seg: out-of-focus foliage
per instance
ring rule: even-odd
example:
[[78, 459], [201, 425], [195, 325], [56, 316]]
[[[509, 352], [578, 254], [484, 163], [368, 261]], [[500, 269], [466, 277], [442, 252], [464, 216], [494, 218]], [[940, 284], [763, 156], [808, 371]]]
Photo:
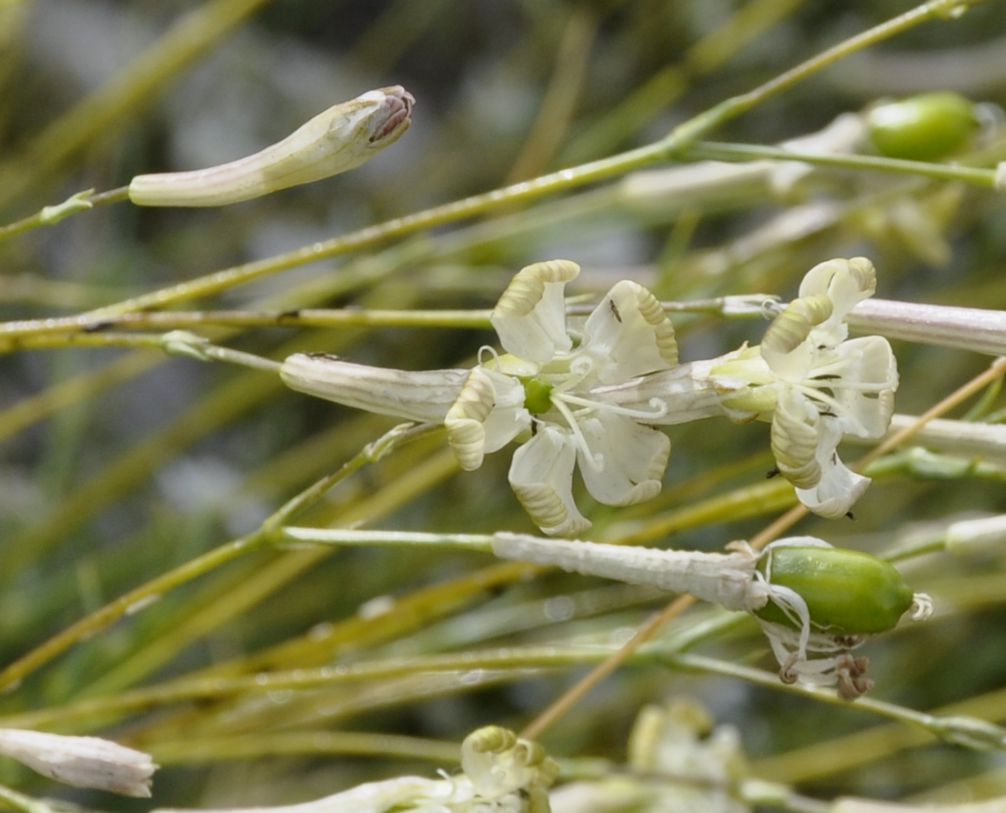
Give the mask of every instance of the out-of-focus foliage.
[[[418, 99], [411, 129], [396, 145], [353, 173], [221, 210], [159, 210], [109, 205], [0, 244], [0, 315], [10, 320], [76, 313], [656, 140], [675, 125], [910, 6], [897, 4], [740, 0], [515, 3], [394, 0], [389, 2], [0, 0], [0, 221], [10, 222], [82, 189], [121, 187], [135, 174], [208, 166], [256, 151], [334, 103], [373, 88], [401, 83]], [[186, 677], [230, 677], [514, 646], [618, 643], [667, 599], [651, 591], [556, 574], [520, 579], [523, 571], [468, 554], [356, 548], [253, 553], [205, 575], [71, 649], [0, 697], [0, 720], [76, 733], [99, 731], [151, 752], [163, 766], [154, 785], [157, 806], [278, 804], [312, 798], [370, 779], [448, 767], [464, 734], [489, 722], [519, 730], [577, 677], [583, 667], [421, 670], [300, 690], [246, 691], [75, 717], [59, 709]], [[8, 353], [0, 359], [0, 668], [124, 592], [247, 532], [316, 478], [331, 472], [395, 423], [285, 391], [277, 377], [140, 351], [73, 349]], [[829, 257], [872, 257], [882, 298], [1006, 309], [1006, 205], [992, 191], [908, 176], [822, 170], [820, 186], [739, 184], [720, 195], [642, 193], [623, 178], [284, 271], [183, 308], [489, 308], [521, 265], [566, 256], [585, 268], [573, 293], [595, 295], [620, 278], [636, 279], [665, 300], [765, 292], [789, 299], [806, 269]], [[742, 682], [645, 662], [624, 666], [543, 738], [552, 754], [626, 762], [626, 736], [640, 708], [673, 695], [698, 695], [716, 720], [737, 727], [754, 776], [795, 782], [812, 795], [908, 796], [947, 786], [964, 798], [1003, 792], [1003, 754], [942, 745], [911, 727], [882, 728], [861, 712]], [[840, 63], [729, 124], [717, 139], [767, 145], [806, 134], [888, 97], [947, 89], [988, 105], [988, 120], [960, 155], [988, 167], [1006, 158], [1006, 135], [991, 106], [1006, 104], [1006, 5], [990, 0], [956, 20], [934, 21]], [[912, 586], [933, 593], [941, 613], [930, 622], [869, 645], [877, 697], [922, 710], [960, 702], [978, 718], [1006, 721], [1003, 550], [976, 558], [940, 554], [903, 564]], [[651, 544], [712, 550], [755, 533], [791, 501], [784, 483], [762, 480], [772, 464], [765, 425], [672, 426], [672, 455], [661, 497], [628, 509], [587, 506], [596, 538], [636, 530]], [[423, 438], [348, 478], [304, 522], [439, 531], [533, 530], [506, 484], [507, 452], [462, 475], [438, 438]], [[851, 521], [804, 520], [799, 531], [879, 554], [968, 514], [1003, 512], [1004, 468], [915, 453], [889, 457]], [[220, 343], [277, 359], [296, 351], [324, 351], [363, 363], [409, 369], [466, 366], [493, 334], [470, 329], [276, 327], [200, 331]], [[901, 377], [897, 411], [918, 414], [986, 366], [981, 355], [895, 343]], [[682, 359], [710, 357], [762, 336], [763, 322], [674, 315]], [[701, 646], [701, 654], [772, 668], [756, 626], [747, 621]], [[701, 606], [674, 623], [662, 643], [714, 618]], [[50, 789], [4, 765], [0, 780], [46, 795]], [[430, 742], [343, 736], [343, 732], [406, 735]], [[994, 394], [983, 407], [989, 421], [1003, 417]], [[710, 502], [749, 486], [754, 497]], [[177, 39], [152, 69], [163, 36]], [[80, 796], [87, 805], [109, 809], [113, 800]]]

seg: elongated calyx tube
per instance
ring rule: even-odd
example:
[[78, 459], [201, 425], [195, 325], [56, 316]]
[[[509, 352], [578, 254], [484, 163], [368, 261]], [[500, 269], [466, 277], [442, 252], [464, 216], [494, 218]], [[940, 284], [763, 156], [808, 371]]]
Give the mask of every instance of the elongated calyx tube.
[[133, 178], [129, 186], [129, 198], [132, 203], [143, 206], [211, 207], [227, 205], [253, 199], [283, 189], [320, 180], [356, 168], [396, 141], [410, 126], [415, 98], [399, 85], [367, 92], [349, 101], [338, 104], [317, 115], [284, 139], [252, 155], [212, 167], [191, 171], [140, 175]]
[[150, 797], [151, 776], [158, 767], [149, 755], [102, 738], [87, 736], [73, 736], [18, 729], [0, 729], [0, 754], [16, 760], [44, 776], [75, 787], [98, 789], [135, 797]]

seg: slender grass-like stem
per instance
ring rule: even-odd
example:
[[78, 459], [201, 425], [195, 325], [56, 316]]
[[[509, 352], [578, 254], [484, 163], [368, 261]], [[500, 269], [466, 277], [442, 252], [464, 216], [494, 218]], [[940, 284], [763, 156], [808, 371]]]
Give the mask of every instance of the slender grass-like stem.
[[845, 155], [801, 152], [777, 147], [743, 144], [712, 142], [698, 142], [687, 149], [685, 156], [697, 159], [736, 162], [747, 162], [759, 160], [792, 161], [833, 168], [909, 175], [943, 181], [958, 181], [989, 189], [995, 188], [995, 170], [950, 164], [914, 161], [867, 155]]
[[282, 506], [262, 524], [259, 530], [223, 545], [161, 575], [130, 591], [86, 616], [13, 662], [0, 672], [0, 691], [17, 686], [24, 678], [73, 646], [107, 627], [124, 616], [148, 606], [164, 594], [254, 550], [258, 550], [272, 543], [276, 530], [284, 525], [296, 514], [315, 504], [330, 490], [363, 467], [377, 461], [397, 447], [431, 430], [425, 426], [399, 425], [368, 445], [336, 471], [320, 479]]
[[397, 218], [267, 259], [232, 267], [100, 308], [88, 314], [93, 318], [145, 309], [155, 309], [212, 295], [261, 277], [380, 244], [419, 231], [439, 227], [614, 177], [678, 157], [705, 134], [752, 109], [849, 55], [908, 30], [928, 20], [949, 15], [951, 10], [973, 4], [982, 0], [930, 0], [918, 7], [840, 43], [746, 93], [730, 98], [680, 125], [663, 139], [645, 146]]

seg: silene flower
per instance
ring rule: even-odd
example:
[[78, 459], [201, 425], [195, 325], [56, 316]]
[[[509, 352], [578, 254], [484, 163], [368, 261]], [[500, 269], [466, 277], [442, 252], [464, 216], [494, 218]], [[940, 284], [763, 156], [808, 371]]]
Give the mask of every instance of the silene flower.
[[571, 535], [590, 528], [590, 522], [580, 514], [572, 499], [572, 473], [577, 463], [589, 493], [602, 504], [622, 506], [644, 501], [659, 493], [671, 445], [666, 435], [649, 425], [667, 415], [667, 404], [655, 398], [642, 408], [629, 408], [591, 397], [592, 388], [625, 383], [642, 375], [671, 369], [677, 362], [677, 348], [672, 325], [654, 296], [639, 284], [624, 279], [613, 286], [587, 319], [581, 334], [571, 335], [566, 324], [564, 288], [580, 271], [574, 262], [557, 260], [527, 266], [514, 277], [490, 317], [506, 355], [482, 352], [486, 358], [471, 373], [445, 420], [449, 441], [464, 469], [478, 468], [485, 453], [495, 451], [515, 439], [525, 439], [513, 456], [508, 479], [517, 497], [541, 530], [549, 535]]
[[508, 477], [516, 496], [542, 531], [551, 535], [572, 535], [591, 527], [572, 501], [572, 475], [577, 463], [589, 494], [606, 505], [630, 505], [657, 495], [670, 453], [670, 439], [650, 424], [666, 422], [668, 403], [655, 396], [631, 407], [593, 395], [595, 389], [629, 384], [655, 372], [668, 371], [678, 363], [674, 329], [656, 298], [642, 286], [624, 279], [613, 286], [576, 334], [566, 326], [564, 286], [579, 274], [579, 265], [564, 259], [528, 265], [513, 278], [490, 317], [505, 354], [483, 347], [478, 365], [471, 370], [401, 371], [352, 364], [324, 354], [297, 354], [285, 360], [280, 375], [291, 388], [372, 412], [421, 421], [445, 423], [450, 444], [464, 470], [477, 470], [486, 455], [519, 440]]
[[818, 515], [835, 519], [846, 514], [867, 488], [871, 480], [846, 468], [837, 455], [837, 446], [844, 436], [877, 440], [886, 433], [891, 419], [898, 380], [896, 361], [887, 339], [877, 336], [849, 339], [845, 318], [855, 305], [874, 294], [877, 279], [873, 265], [865, 258], [831, 260], [811, 268], [800, 285], [799, 294], [772, 322], [760, 346], [744, 348], [728, 356], [710, 371], [711, 380], [723, 394], [722, 403], [734, 420], [771, 419], [771, 444], [779, 473], [794, 485], [800, 501]]
[[[549, 813], [548, 789], [558, 776], [558, 766], [538, 744], [518, 737], [511, 731], [495, 726], [485, 726], [466, 736], [461, 749], [462, 773], [452, 776], [443, 773], [440, 779], [406, 776], [362, 784], [344, 791], [309, 802], [287, 806], [228, 809], [221, 811], [192, 811], [188, 813], [391, 813]], [[179, 813], [178, 811], [160, 810], [154, 813]]]

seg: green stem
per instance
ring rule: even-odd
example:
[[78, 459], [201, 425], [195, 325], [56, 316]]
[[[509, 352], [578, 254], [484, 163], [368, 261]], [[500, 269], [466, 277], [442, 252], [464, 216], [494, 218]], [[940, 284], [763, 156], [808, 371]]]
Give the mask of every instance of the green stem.
[[53, 813], [53, 808], [44, 802], [20, 793], [3, 785], [0, 785], [0, 802], [6, 803], [7, 806], [15, 810], [22, 811], [22, 813]]
[[706, 133], [745, 113], [843, 58], [939, 16], [947, 16], [969, 0], [931, 0], [915, 8], [833, 47], [745, 94], [730, 98], [684, 123], [658, 142], [632, 150], [404, 216], [270, 258], [229, 268], [195, 279], [112, 304], [90, 313], [94, 319], [144, 309], [160, 309], [179, 302], [206, 297], [261, 277], [369, 247], [422, 230], [434, 228], [614, 177], [677, 157]]
[[[525, 676], [528, 669], [554, 669], [602, 662], [616, 650], [612, 647], [527, 646], [380, 660], [324, 667], [215, 678], [185, 679], [6, 718], [3, 723], [23, 727], [38, 727], [124, 712], [137, 713], [181, 702], [217, 699], [280, 691], [310, 691], [342, 685], [406, 678], [422, 673], [512, 671], [515, 678]], [[676, 670], [729, 677], [774, 690], [811, 698], [846, 709], [862, 711], [926, 731], [934, 737], [974, 748], [1003, 747], [1003, 729], [980, 719], [958, 715], [944, 716], [917, 711], [865, 696], [852, 704], [840, 698], [834, 690], [781, 682], [776, 674], [713, 658], [676, 652], [665, 645], [650, 646], [632, 656], [631, 661], [638, 664], [659, 663]]]
[[159, 764], [207, 764], [213, 762], [279, 756], [324, 756], [347, 755], [430, 761], [441, 764], [451, 764], [459, 759], [459, 749], [457, 743], [385, 733], [335, 731], [304, 731], [286, 732], [268, 731], [257, 735], [187, 738], [181, 740], [160, 742], [151, 746], [151, 754]]
[[56, 224], [66, 218], [83, 211], [88, 211], [98, 206], [119, 202], [128, 199], [128, 186], [97, 194], [91, 189], [73, 195], [61, 204], [43, 207], [40, 211], [33, 215], [14, 222], [0, 228], [0, 243], [35, 229]]
[[84, 347], [111, 348], [155, 349], [174, 355], [186, 356], [202, 361], [219, 361], [278, 374], [281, 363], [252, 354], [212, 344], [197, 335], [181, 331], [175, 331], [163, 334], [116, 334], [94, 333], [46, 334], [25, 336], [0, 344], [0, 353], [18, 350], [45, 349], [60, 349]]
[[267, 546], [273, 542], [276, 530], [296, 514], [317, 503], [331, 489], [365, 466], [377, 461], [397, 447], [429, 431], [429, 426], [398, 425], [364, 448], [335, 472], [322, 478], [284, 505], [264, 522], [258, 530], [244, 537], [231, 541], [132, 590], [76, 622], [0, 671], [0, 691], [18, 685], [23, 679], [73, 646], [99, 632], [126, 615], [143, 609], [166, 593], [250, 552]]
[[687, 157], [696, 159], [735, 162], [748, 162], [758, 160], [793, 161], [815, 165], [854, 170], [875, 171], [924, 177], [936, 180], [959, 181], [990, 189], [995, 187], [995, 170], [947, 164], [907, 160], [865, 155], [846, 155], [800, 152], [777, 147], [745, 144], [710, 142], [698, 142], [687, 150]]
[[285, 543], [295, 545], [305, 543], [340, 546], [363, 546], [386, 545], [408, 547], [430, 547], [447, 550], [467, 550], [491, 554], [494, 536], [490, 534], [435, 533], [380, 530], [335, 529], [287, 526], [279, 532], [281, 546]]

